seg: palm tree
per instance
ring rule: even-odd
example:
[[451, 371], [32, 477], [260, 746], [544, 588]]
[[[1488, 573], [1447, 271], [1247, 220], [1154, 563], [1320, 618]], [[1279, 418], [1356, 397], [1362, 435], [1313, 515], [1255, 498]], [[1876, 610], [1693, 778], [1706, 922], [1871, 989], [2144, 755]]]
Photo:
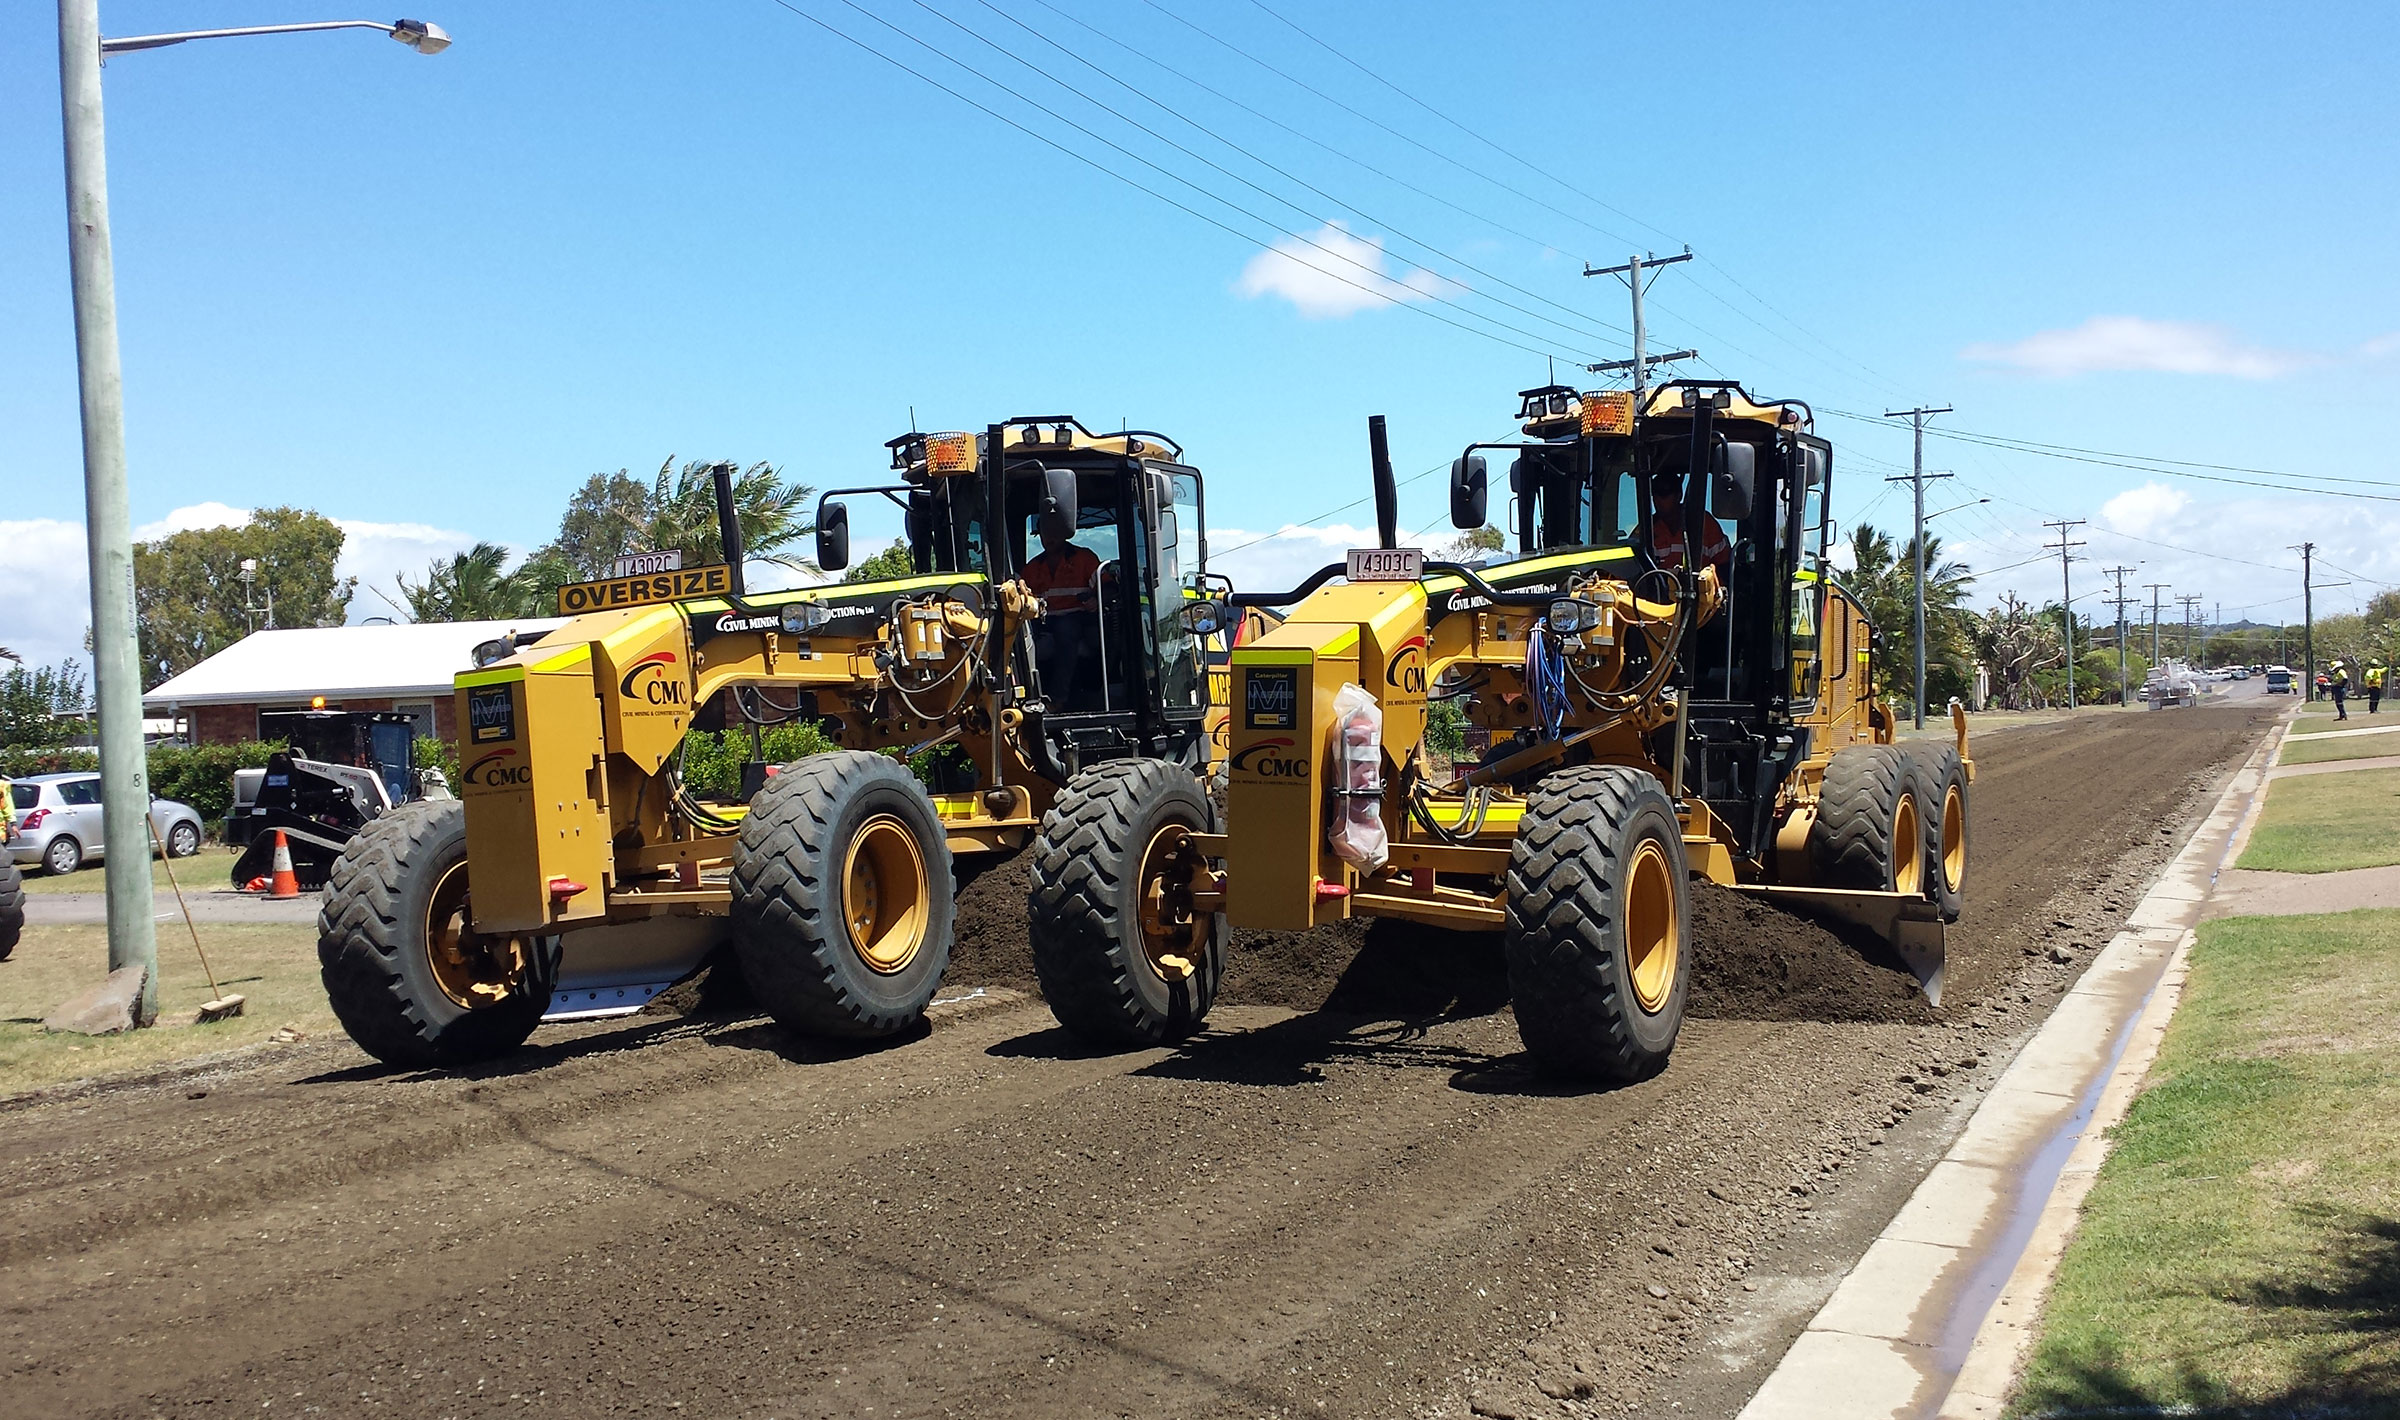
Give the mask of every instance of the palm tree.
[[[1860, 600], [1874, 625], [1896, 648], [1896, 664], [1914, 667], [1915, 542], [1896, 544], [1890, 536], [1870, 524], [1860, 524], [1851, 535], [1853, 570], [1841, 580]], [[1925, 604], [1929, 701], [1963, 690], [1971, 671], [1973, 645], [1964, 602], [1974, 578], [1964, 563], [1942, 561], [1942, 540], [1936, 535], [1925, 540]]]
[[[641, 550], [681, 549], [691, 564], [723, 560], [711, 463], [690, 460], [675, 472], [671, 456], [656, 475], [641, 522], [629, 540]], [[734, 505], [747, 559], [814, 572], [814, 562], [793, 552], [815, 529], [809, 506], [815, 490], [806, 484], [784, 481], [775, 466], [761, 461], [738, 473], [733, 484]]]
[[472, 548], [446, 559], [433, 559], [422, 584], [411, 584], [404, 574], [397, 578], [398, 588], [413, 620], [420, 622], [497, 621], [543, 613], [539, 589], [527, 577], [507, 570], [509, 551], [503, 546], [481, 541]]

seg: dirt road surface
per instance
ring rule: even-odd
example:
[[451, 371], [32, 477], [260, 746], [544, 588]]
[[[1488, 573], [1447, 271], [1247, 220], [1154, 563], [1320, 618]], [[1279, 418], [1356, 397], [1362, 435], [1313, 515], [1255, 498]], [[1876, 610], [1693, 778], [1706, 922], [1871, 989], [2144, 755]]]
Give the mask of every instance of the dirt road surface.
[[[503, 1066], [461, 1075], [386, 1072], [340, 1041], [302, 1046], [203, 1074], [18, 1102], [0, 1111], [0, 1387], [13, 1415], [1391, 1416], [1730, 1413], [1806, 1314], [1807, 1276], [1855, 1254], [1925, 1168], [1943, 1130], [2111, 932], [2273, 713], [2255, 704], [2024, 727], [1980, 741], [1970, 914], [1955, 934], [1945, 1009], [1925, 1009], [1898, 975], [1779, 915], [1711, 898], [1693, 1020], [1663, 1077], [1608, 1093], [1553, 1089], [1525, 1068], [1489, 941], [1375, 930], [1251, 942], [1211, 1033], [1182, 1049], [1093, 1056], [1060, 1036], [1037, 999], [997, 989], [947, 1007], [923, 1037], [863, 1054], [819, 1048], [747, 1016], [661, 1015], [543, 1034]], [[963, 947], [958, 989], [1022, 979], [1022, 939], [1004, 943], [1008, 876], [998, 869], [968, 890], [986, 919]]]

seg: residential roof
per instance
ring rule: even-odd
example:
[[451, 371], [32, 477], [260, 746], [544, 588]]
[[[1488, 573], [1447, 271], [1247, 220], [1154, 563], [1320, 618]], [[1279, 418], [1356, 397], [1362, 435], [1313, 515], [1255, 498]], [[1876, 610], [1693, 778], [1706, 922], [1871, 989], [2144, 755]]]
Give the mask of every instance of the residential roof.
[[511, 631], [542, 632], [562, 624], [562, 618], [528, 618], [523, 620], [350, 626], [257, 631], [145, 694], [145, 709], [292, 700], [450, 695], [456, 673], [470, 669], [473, 646]]

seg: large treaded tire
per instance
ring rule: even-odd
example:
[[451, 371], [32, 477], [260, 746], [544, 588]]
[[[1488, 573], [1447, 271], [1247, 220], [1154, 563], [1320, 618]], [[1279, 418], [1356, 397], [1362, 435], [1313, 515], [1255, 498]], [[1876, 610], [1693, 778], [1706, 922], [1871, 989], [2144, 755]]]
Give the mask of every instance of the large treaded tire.
[[[1504, 942], [1512, 1001], [1521, 1039], [1545, 1073], [1585, 1080], [1628, 1082], [1652, 1076], [1666, 1065], [1680, 1029], [1690, 975], [1690, 890], [1680, 822], [1655, 774], [1623, 766], [1585, 766], [1559, 771], [1540, 782], [1528, 802], [1510, 852]], [[1654, 1008], [1644, 1008], [1635, 988], [1628, 896], [1635, 858], [1647, 839], [1664, 855], [1673, 910], [1671, 975]]]
[[1924, 822], [1920, 769], [1910, 753], [1895, 745], [1861, 745], [1835, 751], [1824, 774], [1818, 806], [1807, 840], [1813, 879], [1818, 886], [1859, 891], [1895, 891], [1901, 864], [1893, 837], [1903, 798], [1917, 801], [1919, 825]]
[[318, 918], [320, 969], [331, 1007], [350, 1038], [376, 1059], [405, 1068], [453, 1067], [504, 1056], [525, 1041], [547, 1010], [556, 980], [559, 950], [557, 937], [534, 938], [528, 970], [518, 989], [496, 1003], [470, 1009], [452, 1000], [435, 980], [425, 938], [427, 911], [436, 885], [448, 869], [466, 859], [465, 804], [455, 801], [415, 803], [378, 817], [356, 835], [333, 865]]
[[[920, 1021], [948, 965], [953, 944], [954, 896], [952, 857], [937, 811], [922, 784], [899, 762], [883, 754], [831, 750], [782, 767], [753, 798], [736, 840], [731, 887], [731, 934], [744, 979], [761, 1005], [783, 1026], [809, 1035], [871, 1040], [901, 1032]], [[845, 919], [843, 874], [854, 842], [875, 819], [898, 820], [921, 854], [924, 917], [916, 949], [896, 971], [875, 970]]]
[[[1970, 788], [1956, 746], [1945, 743], [1933, 752], [1915, 751], [1925, 832], [1925, 882], [1929, 897], [1938, 904], [1944, 923], [1956, 923], [1963, 914], [1966, 881], [1972, 862]], [[1957, 865], [1953, 872], [1945, 845], [1951, 830], [1947, 807], [1953, 790], [1957, 799]]]
[[1207, 935], [1185, 979], [1167, 981], [1144, 949], [1139, 900], [1141, 859], [1157, 833], [1175, 825], [1199, 833], [1214, 832], [1216, 812], [1202, 784], [1189, 770], [1159, 760], [1124, 759], [1100, 764], [1075, 774], [1044, 818], [1033, 849], [1028, 897], [1029, 933], [1038, 983], [1057, 1021], [1072, 1034], [1095, 1045], [1142, 1048], [1184, 1039], [1198, 1029], [1211, 1008], [1226, 966], [1228, 933], [1221, 913], [1199, 923]]
[[22, 935], [25, 897], [21, 872], [12, 862], [0, 862], [0, 960], [5, 960], [12, 954]]

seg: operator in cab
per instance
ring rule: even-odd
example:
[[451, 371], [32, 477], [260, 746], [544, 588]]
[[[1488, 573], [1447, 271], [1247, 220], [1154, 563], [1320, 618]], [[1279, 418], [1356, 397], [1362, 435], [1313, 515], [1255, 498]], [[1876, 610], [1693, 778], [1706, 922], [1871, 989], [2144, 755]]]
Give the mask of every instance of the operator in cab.
[[1055, 513], [1042, 515], [1036, 527], [1042, 551], [1027, 561], [1023, 569], [1024, 584], [1044, 603], [1044, 615], [1033, 623], [1034, 654], [1047, 697], [1060, 709], [1073, 709], [1082, 667], [1099, 634], [1093, 587], [1100, 563], [1094, 553], [1074, 543], [1066, 520]]
[[[1656, 566], [1672, 571], [1683, 567], [1686, 557], [1686, 519], [1682, 502], [1683, 476], [1675, 473], [1655, 473], [1650, 482], [1652, 511], [1651, 550]], [[1729, 568], [1732, 549], [1716, 517], [1703, 515], [1701, 522], [1701, 561], [1724, 572]]]

